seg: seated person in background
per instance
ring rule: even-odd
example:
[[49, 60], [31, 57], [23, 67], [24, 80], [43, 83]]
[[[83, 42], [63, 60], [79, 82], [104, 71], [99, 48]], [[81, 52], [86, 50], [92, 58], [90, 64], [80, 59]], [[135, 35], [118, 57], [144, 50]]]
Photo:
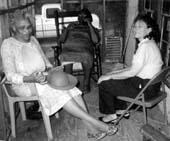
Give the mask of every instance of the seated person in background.
[[[12, 88], [18, 96], [31, 96], [36, 93], [39, 97], [42, 107], [47, 115], [52, 115], [58, 111], [62, 108], [71, 114], [81, 119], [84, 124], [86, 125], [90, 132], [95, 134], [88, 134], [92, 137], [99, 139], [104, 137], [107, 135], [112, 135], [116, 133], [117, 129], [116, 127], [108, 125], [94, 118], [88, 114], [87, 109], [81, 95], [82, 92], [77, 88], [76, 89], [75, 85], [71, 88], [63, 90], [59, 89], [55, 89], [48, 84], [43, 84], [46, 78], [43, 72], [48, 68], [52, 68], [53, 67], [47, 59], [42, 50], [39, 43], [33, 35], [32, 37], [32, 26], [31, 22], [30, 17], [27, 13], [16, 12], [12, 18], [11, 16], [11, 23], [10, 23], [13, 34], [13, 36], [8, 38], [3, 41], [1, 48], [1, 53], [4, 71], [6, 75], [8, 81], [12, 82]], [[61, 83], [61, 78], [57, 77], [59, 80]]]
[[[131, 66], [119, 71], [113, 71], [106, 74], [100, 77], [98, 81], [99, 87], [99, 108], [100, 112], [106, 114], [106, 116], [98, 118], [102, 121], [107, 123], [115, 121], [118, 115], [119, 115], [125, 111], [122, 110], [126, 109], [126, 105], [127, 104], [122, 101], [118, 101], [118, 99], [116, 99], [116, 96], [124, 96], [133, 98], [136, 97], [139, 92], [152, 77], [161, 70], [163, 64], [161, 54], [159, 49], [157, 45], [160, 39], [158, 26], [155, 21], [150, 16], [141, 14], [135, 18], [134, 23], [134, 36], [137, 40], [138, 42], [138, 46], [132, 60], [132, 64]], [[156, 84], [152, 86], [151, 86], [144, 92], [148, 93], [145, 95], [145, 99], [148, 99], [154, 97], [154, 96], [160, 89], [160, 84]], [[126, 117], [130, 116], [127, 112]]]
[[[94, 46], [100, 41], [99, 34], [97, 30], [92, 24], [92, 18], [91, 14], [89, 10], [84, 8], [84, 9], [81, 10], [79, 15], [78, 16], [78, 22], [72, 23], [64, 30], [59, 39], [59, 42], [63, 43], [62, 50], [60, 57], [61, 62], [67, 62], [65, 61], [72, 62], [81, 62], [82, 64], [83, 69], [84, 73], [83, 90], [85, 93], [90, 91], [90, 78], [91, 72], [93, 65], [93, 58]], [[65, 71], [69, 73], [72, 73], [72, 68], [73, 64], [70, 64], [65, 66]]]

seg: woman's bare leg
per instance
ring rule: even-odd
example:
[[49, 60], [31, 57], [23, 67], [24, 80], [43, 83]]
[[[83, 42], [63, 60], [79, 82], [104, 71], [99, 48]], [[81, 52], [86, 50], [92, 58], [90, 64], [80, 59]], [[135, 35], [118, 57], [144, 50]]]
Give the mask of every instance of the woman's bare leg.
[[97, 120], [87, 113], [82, 107], [78, 105], [76, 101], [73, 99], [72, 99], [64, 105], [63, 108], [64, 109], [71, 114], [81, 119], [90, 129], [94, 131], [95, 129], [103, 131], [107, 131], [109, 127], [108, 126], [108, 125], [104, 123], [99, 121], [100, 120]]
[[[75, 100], [75, 101], [82, 109], [83, 110], [88, 113], [88, 111], [84, 101], [81, 96], [82, 95], [79, 95], [72, 98]], [[90, 123], [84, 120], [82, 120], [83, 123], [88, 126], [88, 128], [91, 128], [92, 126]], [[92, 129], [90, 129], [90, 130], [91, 130]]]
[[84, 109], [85, 112], [88, 112], [87, 108], [83, 99], [81, 95], [80, 95], [73, 97], [73, 98], [78, 105], [83, 109]]

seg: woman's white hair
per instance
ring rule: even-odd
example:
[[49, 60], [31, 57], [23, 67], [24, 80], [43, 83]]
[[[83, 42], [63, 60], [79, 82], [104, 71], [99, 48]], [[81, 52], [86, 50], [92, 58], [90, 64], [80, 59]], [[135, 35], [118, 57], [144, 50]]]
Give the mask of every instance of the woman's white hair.
[[9, 27], [10, 33], [11, 31], [13, 35], [14, 34], [16, 33], [16, 25], [18, 22], [19, 21], [24, 20], [22, 19], [26, 20], [25, 19], [29, 21], [31, 24], [33, 28], [33, 17], [29, 13], [24, 11], [16, 10], [15, 12], [10, 15], [9, 16]]

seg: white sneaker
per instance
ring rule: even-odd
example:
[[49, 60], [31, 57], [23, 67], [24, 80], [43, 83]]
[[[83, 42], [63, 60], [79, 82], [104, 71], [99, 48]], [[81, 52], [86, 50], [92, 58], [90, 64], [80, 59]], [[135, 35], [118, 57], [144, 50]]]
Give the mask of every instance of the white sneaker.
[[[126, 110], [117, 110], [116, 113], [117, 116], [121, 116]], [[127, 111], [124, 115], [123, 117], [128, 119], [130, 115], [131, 114]]]

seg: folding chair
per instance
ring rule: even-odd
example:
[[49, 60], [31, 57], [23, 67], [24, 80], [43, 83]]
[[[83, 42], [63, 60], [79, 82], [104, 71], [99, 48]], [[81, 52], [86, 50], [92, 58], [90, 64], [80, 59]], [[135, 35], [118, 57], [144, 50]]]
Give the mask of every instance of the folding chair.
[[[131, 98], [122, 96], [118, 96], [117, 98], [123, 101], [130, 102], [129, 106], [126, 109], [118, 119], [116, 123], [114, 124], [118, 124], [118, 123], [122, 118], [130, 109], [134, 104], [138, 105], [138, 108], [137, 106], [136, 110], [140, 107], [142, 106], [143, 108], [144, 123], [147, 124], [147, 113], [146, 108], [151, 108], [162, 101], [163, 101], [164, 108], [164, 112], [165, 124], [169, 123], [168, 122], [167, 120], [166, 105], [166, 101], [167, 93], [165, 92], [165, 88], [166, 80], [168, 76], [169, 74], [170, 76], [170, 67], [166, 67], [163, 69], [152, 78], [144, 87], [135, 98]], [[161, 82], [161, 89], [158, 94], [158, 95], [151, 99], [147, 100], [145, 100], [144, 95], [145, 90], [150, 86]]]
[[53, 139], [52, 131], [51, 129], [50, 118], [49, 116], [44, 113], [46, 112], [44, 112], [40, 102], [39, 101], [39, 97], [37, 96], [21, 97], [17, 96], [11, 88], [11, 83], [8, 82], [5, 77], [4, 78], [1, 82], [2, 87], [6, 96], [8, 100], [10, 116], [11, 127], [12, 135], [13, 138], [16, 138], [16, 124], [15, 107], [15, 103], [18, 103], [19, 105], [20, 110], [21, 114], [23, 120], [26, 120], [26, 117], [25, 106], [24, 102], [27, 102], [38, 101], [41, 107], [41, 110], [45, 126], [46, 132], [48, 137], [48, 141], [49, 140]]

